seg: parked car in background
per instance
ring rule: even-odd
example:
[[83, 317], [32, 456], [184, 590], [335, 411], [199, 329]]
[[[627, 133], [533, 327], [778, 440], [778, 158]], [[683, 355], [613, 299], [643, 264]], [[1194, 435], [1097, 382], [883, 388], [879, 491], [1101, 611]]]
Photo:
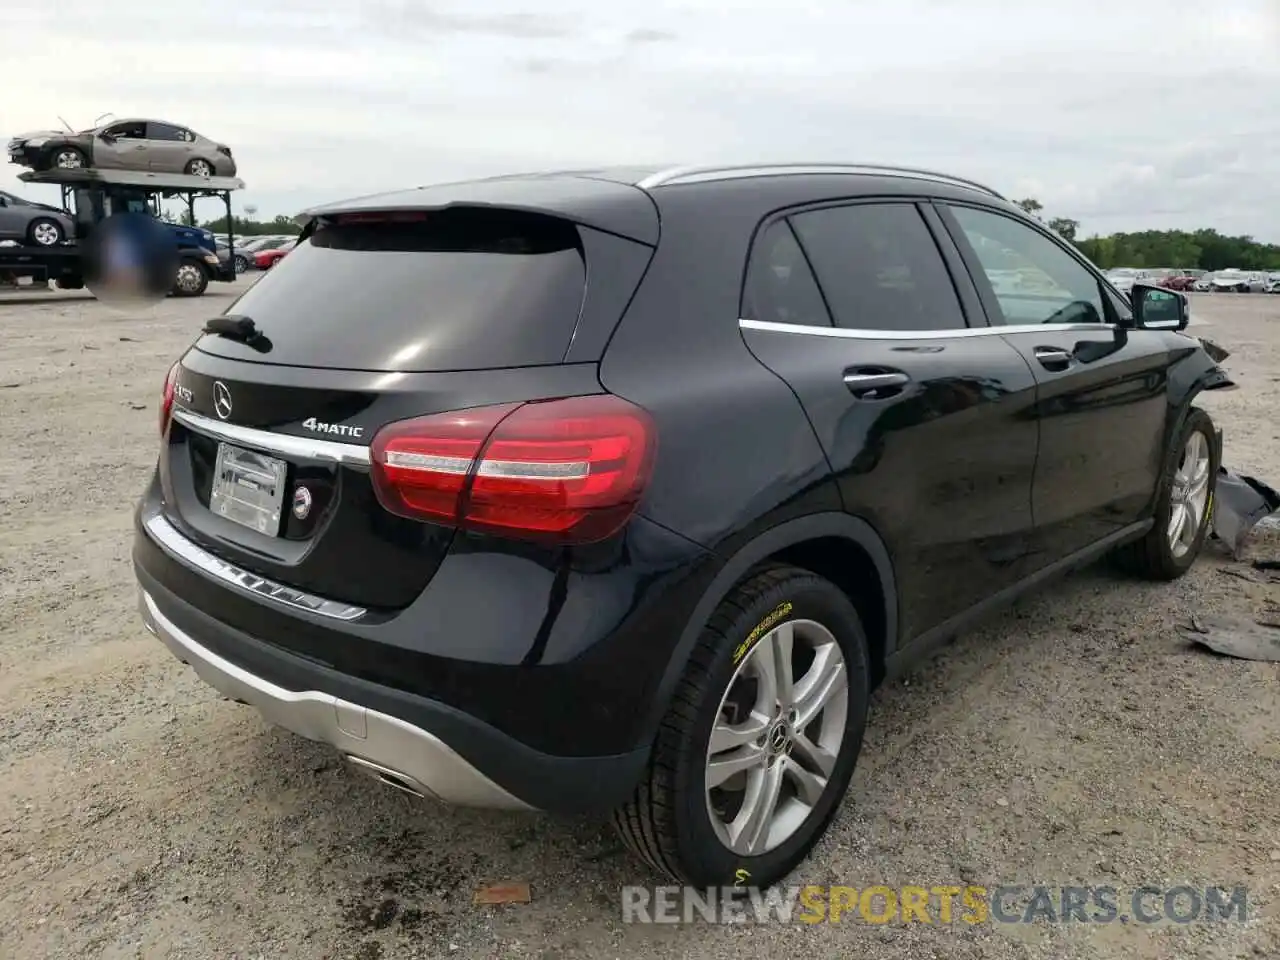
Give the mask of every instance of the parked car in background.
[[1160, 283], [1160, 285], [1169, 289], [1177, 291], [1188, 291], [1193, 288], [1197, 278], [1189, 273], [1174, 273], [1164, 278]]
[[141, 119], [114, 120], [92, 129], [76, 132], [46, 130], [23, 134], [8, 141], [9, 160], [36, 170], [93, 168], [153, 171], [203, 176], [233, 177], [236, 173], [236, 164], [229, 146], [209, 139], [185, 127], [165, 121]]
[[1130, 268], [1117, 268], [1106, 272], [1106, 279], [1118, 290], [1127, 295], [1131, 290], [1134, 284], [1140, 280], [1143, 275], [1140, 271]]
[[297, 239], [291, 239], [277, 246], [268, 248], [259, 251], [254, 254], [255, 265], [262, 270], [269, 270], [288, 254], [297, 244]]
[[245, 238], [236, 245], [234, 260], [237, 273], [242, 273], [257, 266], [255, 256], [258, 252], [272, 249], [289, 239], [281, 236], [255, 236]]
[[1251, 284], [1252, 276], [1238, 269], [1228, 268], [1214, 273], [1210, 279], [1211, 289], [1215, 292], [1222, 292], [1245, 293], [1251, 292]]
[[47, 247], [51, 247], [74, 240], [75, 234], [74, 219], [68, 212], [57, 207], [32, 201], [5, 191], [0, 191], [0, 240], [11, 240], [19, 243]]

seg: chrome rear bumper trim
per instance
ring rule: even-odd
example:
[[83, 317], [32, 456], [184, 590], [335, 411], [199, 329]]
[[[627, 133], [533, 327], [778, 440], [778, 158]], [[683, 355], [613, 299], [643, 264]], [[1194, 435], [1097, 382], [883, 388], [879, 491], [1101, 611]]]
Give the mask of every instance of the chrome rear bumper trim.
[[175, 406], [171, 417], [191, 430], [216, 439], [281, 456], [367, 466], [370, 462], [369, 447], [305, 437], [299, 437], [217, 421]]
[[400, 790], [436, 798], [451, 805], [512, 810], [533, 809], [485, 776], [434, 734], [394, 717], [318, 691], [293, 692], [280, 687], [241, 668], [204, 647], [165, 617], [146, 590], [139, 590], [139, 606], [146, 628], [160, 639], [177, 658], [192, 667], [201, 680], [228, 697], [254, 707], [267, 721], [314, 741], [329, 744], [368, 773]]
[[270, 600], [291, 608], [346, 622], [358, 620], [368, 612], [365, 608], [315, 596], [261, 577], [220, 559], [187, 539], [163, 515], [157, 514], [145, 520], [144, 526], [148, 533], [165, 551], [217, 580], [257, 597]]

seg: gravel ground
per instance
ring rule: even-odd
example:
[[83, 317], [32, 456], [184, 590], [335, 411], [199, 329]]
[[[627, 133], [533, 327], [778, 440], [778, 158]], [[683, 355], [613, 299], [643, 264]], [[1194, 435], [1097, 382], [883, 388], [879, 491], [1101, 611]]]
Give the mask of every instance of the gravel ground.
[[[129, 561], [130, 509], [155, 462], [157, 397], [164, 371], [206, 318], [230, 303], [218, 285], [203, 300], [166, 302], [148, 316], [127, 316], [77, 297], [0, 298], [0, 477], [0, 705], [0, 956], [252, 958], [538, 957], [719, 958], [786, 955], [901, 958], [1220, 958], [1280, 954], [1280, 667], [1196, 653], [1173, 630], [1191, 612], [1274, 612], [1280, 586], [1246, 580], [1248, 567], [1212, 553], [1173, 586], [1124, 582], [1095, 569], [1062, 581], [951, 645], [927, 670], [877, 693], [862, 763], [840, 816], [794, 882], [826, 884], [1051, 884], [1248, 886], [1249, 924], [895, 925], [643, 926], [620, 923], [620, 885], [655, 881], [626, 857], [602, 824], [450, 810], [401, 796], [343, 768], [325, 749], [266, 726], [251, 710], [221, 700], [140, 628]], [[1195, 301], [1203, 331], [1235, 352], [1228, 362], [1242, 389], [1204, 400], [1226, 431], [1227, 464], [1275, 483], [1280, 479], [1280, 298], [1218, 296]], [[483, 882], [529, 881], [534, 895], [528, 905], [475, 907], [471, 894]], [[1255, 542], [1254, 553], [1280, 554], [1280, 537], [1271, 532]]]

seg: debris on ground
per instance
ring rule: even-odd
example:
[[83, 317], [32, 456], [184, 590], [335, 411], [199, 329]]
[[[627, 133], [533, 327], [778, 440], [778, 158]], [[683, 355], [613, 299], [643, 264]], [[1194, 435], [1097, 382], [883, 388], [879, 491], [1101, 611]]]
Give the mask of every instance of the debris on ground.
[[1241, 659], [1271, 662], [1280, 662], [1280, 621], [1258, 619], [1252, 620], [1216, 615], [1205, 615], [1197, 617], [1192, 617], [1189, 624], [1180, 625], [1179, 629], [1184, 637], [1217, 653]]
[[1280, 493], [1253, 477], [1237, 475], [1220, 466], [1214, 498], [1212, 521], [1214, 535], [1226, 545], [1234, 558], [1239, 559], [1250, 532], [1263, 520], [1280, 510]]
[[1198, 337], [1205, 351], [1215, 363], [1220, 363], [1230, 356], [1230, 351], [1206, 337]]
[[486, 905], [512, 903], [519, 903], [526, 904], [531, 902], [531, 889], [528, 883], [517, 882], [511, 883], [485, 885], [476, 890], [472, 903]]

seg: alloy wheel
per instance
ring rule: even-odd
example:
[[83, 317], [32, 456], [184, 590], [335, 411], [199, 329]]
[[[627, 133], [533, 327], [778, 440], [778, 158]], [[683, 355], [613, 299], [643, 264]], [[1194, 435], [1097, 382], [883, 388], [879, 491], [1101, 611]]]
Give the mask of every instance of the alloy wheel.
[[842, 650], [831, 632], [813, 620], [793, 620], [775, 627], [756, 643], [735, 670], [720, 705], [707, 750], [705, 773], [707, 810], [719, 840], [736, 854], [758, 856], [778, 847], [799, 830], [825, 793], [845, 736], [849, 699], [848, 675]]
[[44, 246], [52, 246], [57, 244], [61, 238], [60, 230], [56, 225], [46, 222], [37, 223], [32, 232], [32, 237], [37, 244]]
[[1195, 430], [1187, 438], [1179, 465], [1174, 475], [1171, 491], [1171, 505], [1167, 534], [1173, 558], [1182, 558], [1193, 547], [1201, 529], [1207, 506], [1211, 459], [1208, 441], [1202, 432]]
[[81, 156], [77, 151], [71, 150], [64, 150], [56, 154], [55, 161], [55, 166], [60, 169], [80, 169], [83, 165], [83, 160]]
[[207, 161], [201, 160], [194, 160], [190, 165], [190, 171], [192, 175], [203, 177], [208, 177], [212, 175], [212, 170]]

